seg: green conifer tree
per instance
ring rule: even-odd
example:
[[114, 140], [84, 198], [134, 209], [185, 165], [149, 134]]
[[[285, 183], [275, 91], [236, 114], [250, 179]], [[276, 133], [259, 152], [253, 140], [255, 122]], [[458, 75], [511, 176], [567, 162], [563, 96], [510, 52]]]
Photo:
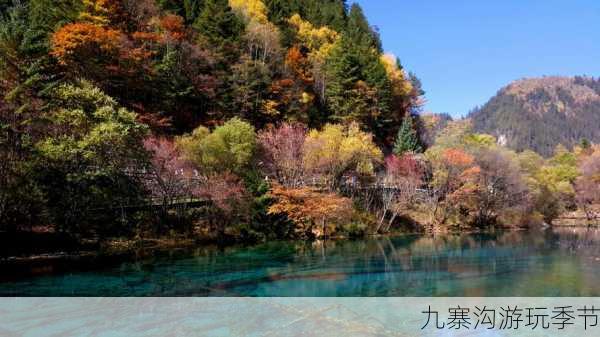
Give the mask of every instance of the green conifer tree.
[[80, 8], [79, 2], [72, 0], [62, 0], [58, 1], [46, 0], [31, 0], [26, 7], [22, 2], [16, 2], [4, 15], [0, 16], [0, 82], [3, 82], [3, 98], [15, 105], [21, 111], [26, 110], [35, 98], [45, 94], [56, 82], [56, 76], [51, 74], [54, 61], [49, 55], [50, 44], [49, 39], [50, 35], [56, 28], [65, 23], [74, 20]]
[[347, 6], [345, 0], [263, 0], [268, 9], [270, 21], [280, 26], [284, 26], [288, 18], [297, 13], [304, 19], [316, 26], [327, 26], [339, 32], [345, 30], [347, 19]]
[[204, 0], [184, 0], [183, 2], [186, 22], [191, 23], [193, 23], [200, 14], [204, 7]]
[[366, 17], [361, 7], [355, 2], [351, 7], [347, 21], [347, 26], [345, 30], [346, 35], [364, 51], [371, 49], [375, 49], [378, 53], [382, 53], [382, 44], [378, 33], [370, 26]]
[[343, 31], [347, 23], [347, 6], [345, 0], [311, 0], [307, 1], [298, 1], [299, 5], [303, 10], [305, 18], [316, 26], [328, 26], [337, 31]]
[[582, 138], [579, 145], [580, 145], [582, 149], [587, 150], [591, 148], [591, 142], [586, 138]]
[[180, 16], [184, 18], [187, 23], [193, 23], [200, 14], [204, 7], [204, 0], [158, 0], [158, 5], [164, 10]]
[[179, 0], [157, 0], [157, 3], [162, 10], [168, 11], [174, 14], [181, 15], [182, 15], [184, 11], [183, 6], [183, 1]]
[[367, 128], [374, 133], [379, 142], [384, 142], [393, 120], [391, 84], [384, 66], [381, 61], [381, 44], [378, 37], [370, 27], [366, 18], [359, 5], [355, 4], [351, 8], [346, 29], [332, 51], [327, 64], [327, 81], [326, 94], [327, 106], [331, 115], [330, 118], [335, 121], [344, 121], [351, 120], [360, 122]]
[[206, 0], [204, 7], [195, 21], [193, 25], [198, 31], [201, 34], [207, 39], [210, 44], [215, 46], [220, 50], [230, 48], [240, 40], [241, 36], [245, 29], [243, 21], [234, 13], [229, 5], [228, 0]]
[[396, 139], [393, 150], [394, 154], [399, 156], [405, 153], [410, 152], [420, 152], [421, 148], [417, 134], [414, 128], [412, 116], [408, 113], [404, 118]]

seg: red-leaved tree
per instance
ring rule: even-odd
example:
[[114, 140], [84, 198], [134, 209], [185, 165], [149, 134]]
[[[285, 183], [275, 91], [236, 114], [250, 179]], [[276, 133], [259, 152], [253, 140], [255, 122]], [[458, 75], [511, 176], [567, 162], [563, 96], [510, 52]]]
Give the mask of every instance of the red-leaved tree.
[[257, 140], [261, 150], [263, 167], [266, 174], [275, 179], [284, 186], [289, 187], [297, 187], [302, 185], [303, 171], [303, 147], [306, 134], [306, 128], [301, 124], [295, 124], [283, 123], [279, 127], [267, 129], [259, 133]]
[[[377, 231], [388, 231], [396, 218], [401, 212], [407, 210], [416, 199], [419, 187], [423, 184], [423, 177], [425, 172], [423, 163], [413, 154], [406, 154], [400, 156], [392, 155], [385, 158], [385, 173], [380, 182], [382, 209]], [[391, 213], [387, 223], [385, 222], [387, 214]]]
[[213, 204], [208, 209], [209, 220], [211, 224], [211, 229], [216, 231], [221, 238], [225, 233], [226, 225], [235, 224], [236, 220], [241, 221], [248, 221], [247, 217], [249, 213], [248, 210], [250, 200], [242, 180], [232, 173], [226, 172], [225, 173], [213, 174], [206, 177], [203, 183], [198, 186], [195, 191], [198, 196], [211, 202]]
[[151, 137], [144, 140], [143, 146], [151, 155], [147, 178], [144, 179], [146, 187], [155, 200], [159, 200], [162, 206], [163, 215], [167, 213], [169, 207], [175, 203], [179, 199], [188, 199], [196, 193], [194, 179], [198, 178], [198, 172], [194, 170], [191, 164], [183, 158], [173, 141], [166, 138], [157, 138]]

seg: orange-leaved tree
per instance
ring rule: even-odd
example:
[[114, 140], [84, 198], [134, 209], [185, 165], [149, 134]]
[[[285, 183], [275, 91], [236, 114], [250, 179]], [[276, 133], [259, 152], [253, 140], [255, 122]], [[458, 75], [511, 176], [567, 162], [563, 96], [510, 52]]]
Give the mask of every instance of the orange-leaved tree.
[[[57, 58], [61, 64], [69, 66], [86, 60], [90, 62], [102, 59], [109, 59], [118, 56], [119, 52], [122, 35], [120, 31], [90, 23], [80, 22], [68, 24], [62, 27], [52, 35], [52, 49], [51, 54]], [[92, 65], [85, 63], [80, 67], [83, 69]]]
[[341, 223], [345, 221], [349, 221], [352, 213], [352, 200], [332, 193], [323, 193], [313, 189], [307, 188], [286, 188], [279, 185], [274, 185], [270, 194], [276, 200], [274, 204], [269, 207], [268, 214], [284, 214], [297, 225], [297, 234], [312, 236], [327, 236], [331, 234], [327, 227], [332, 223]]

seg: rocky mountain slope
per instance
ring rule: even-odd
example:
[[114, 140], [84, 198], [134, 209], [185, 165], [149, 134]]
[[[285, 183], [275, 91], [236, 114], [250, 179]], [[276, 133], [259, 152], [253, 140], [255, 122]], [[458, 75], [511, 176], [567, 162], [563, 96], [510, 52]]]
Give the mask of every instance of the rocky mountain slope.
[[472, 111], [468, 117], [472, 119], [474, 128], [477, 132], [491, 134], [497, 137], [498, 141], [518, 151], [528, 149], [533, 150], [543, 155], [550, 155], [558, 143], [570, 147], [585, 139], [594, 142], [600, 142], [600, 78], [586, 77], [545, 77], [518, 80], [503, 88], [483, 106]]

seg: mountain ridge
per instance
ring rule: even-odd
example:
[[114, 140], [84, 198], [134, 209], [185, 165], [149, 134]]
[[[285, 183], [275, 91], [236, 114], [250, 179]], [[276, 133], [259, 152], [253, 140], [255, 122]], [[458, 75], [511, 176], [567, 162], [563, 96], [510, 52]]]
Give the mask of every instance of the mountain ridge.
[[485, 105], [470, 112], [466, 118], [471, 118], [475, 132], [492, 134], [498, 138], [502, 144], [519, 151], [530, 149], [546, 156], [551, 155], [555, 147], [560, 144], [568, 147], [572, 147], [583, 139], [595, 142], [600, 142], [600, 78], [585, 76], [566, 77], [558, 76], [548, 76], [535, 78], [523, 78], [512, 82], [499, 90]]

